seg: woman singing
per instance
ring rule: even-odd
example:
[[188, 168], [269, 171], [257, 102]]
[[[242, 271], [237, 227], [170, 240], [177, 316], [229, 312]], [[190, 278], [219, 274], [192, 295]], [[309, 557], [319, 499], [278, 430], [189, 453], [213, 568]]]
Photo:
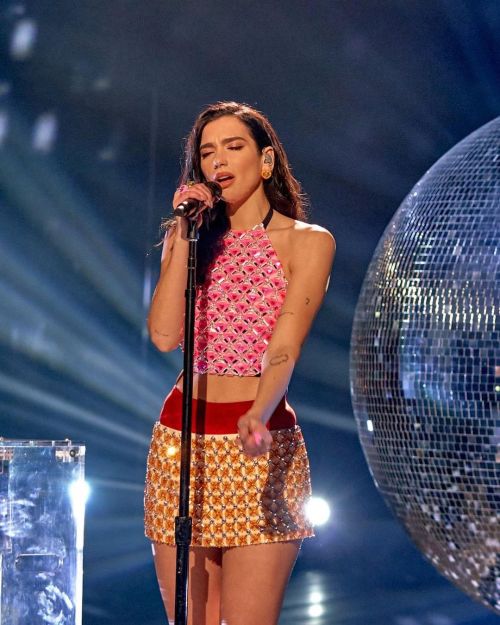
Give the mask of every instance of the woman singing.
[[[304, 514], [304, 504], [310, 496], [309, 464], [302, 434], [286, 395], [293, 369], [327, 287], [335, 251], [335, 240], [326, 229], [306, 223], [299, 182], [293, 178], [285, 151], [266, 117], [251, 107], [233, 102], [220, 102], [205, 109], [196, 120], [187, 141], [181, 183], [173, 198], [173, 207], [188, 199], [201, 201], [195, 318], [192, 463], [190, 501], [193, 529], [190, 553], [189, 622], [195, 625], [276, 625], [287, 583], [303, 539], [314, 534]], [[174, 519], [178, 510], [182, 400], [182, 372], [165, 400], [159, 421], [155, 424], [148, 460], [145, 499], [145, 535], [151, 539], [159, 585], [168, 616], [174, 619], [175, 555]], [[182, 346], [188, 249], [186, 217], [177, 217], [168, 223], [163, 249], [160, 274], [147, 321], [152, 342], [163, 352]], [[217, 181], [222, 188], [222, 199], [215, 203], [207, 181]]]

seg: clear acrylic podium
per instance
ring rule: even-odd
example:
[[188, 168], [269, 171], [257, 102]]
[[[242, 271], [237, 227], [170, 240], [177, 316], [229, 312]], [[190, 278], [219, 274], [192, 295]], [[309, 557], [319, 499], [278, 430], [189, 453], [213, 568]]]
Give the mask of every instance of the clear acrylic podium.
[[84, 478], [85, 446], [68, 441], [12, 440], [0, 438], [0, 625], [81, 625], [82, 615], [83, 536], [86, 492]]

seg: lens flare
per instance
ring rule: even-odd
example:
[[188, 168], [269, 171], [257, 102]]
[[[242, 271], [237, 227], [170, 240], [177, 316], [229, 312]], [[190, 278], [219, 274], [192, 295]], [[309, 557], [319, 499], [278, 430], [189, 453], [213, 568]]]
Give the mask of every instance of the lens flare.
[[306, 505], [306, 514], [310, 522], [315, 526], [324, 525], [329, 520], [331, 512], [330, 507], [326, 500], [320, 497], [311, 497]]

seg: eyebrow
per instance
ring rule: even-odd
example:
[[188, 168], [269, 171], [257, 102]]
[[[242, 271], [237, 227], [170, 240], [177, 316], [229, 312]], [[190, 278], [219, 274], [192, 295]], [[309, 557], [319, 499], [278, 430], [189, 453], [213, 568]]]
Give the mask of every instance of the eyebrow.
[[[244, 137], [238, 136], [232, 136], [234, 137], [229, 137], [225, 139], [223, 139], [221, 143], [224, 145], [231, 142], [235, 140], [240, 140], [247, 141]], [[199, 147], [200, 150], [207, 147], [214, 147], [214, 143], [206, 143], [202, 145]]]

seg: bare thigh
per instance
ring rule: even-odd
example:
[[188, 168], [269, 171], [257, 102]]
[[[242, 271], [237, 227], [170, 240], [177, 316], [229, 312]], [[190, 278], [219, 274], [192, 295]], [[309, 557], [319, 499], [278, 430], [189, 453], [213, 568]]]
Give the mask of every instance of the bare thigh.
[[[220, 613], [221, 566], [222, 552], [220, 548], [213, 548], [191, 547], [189, 557], [188, 615], [188, 625], [219, 625]], [[152, 547], [156, 572], [161, 594], [169, 622], [174, 624], [175, 608], [175, 581], [176, 547], [158, 543], [153, 543]]]
[[301, 545], [302, 540], [290, 541], [223, 549], [222, 565], [221, 613], [224, 625], [277, 625], [286, 587]]

